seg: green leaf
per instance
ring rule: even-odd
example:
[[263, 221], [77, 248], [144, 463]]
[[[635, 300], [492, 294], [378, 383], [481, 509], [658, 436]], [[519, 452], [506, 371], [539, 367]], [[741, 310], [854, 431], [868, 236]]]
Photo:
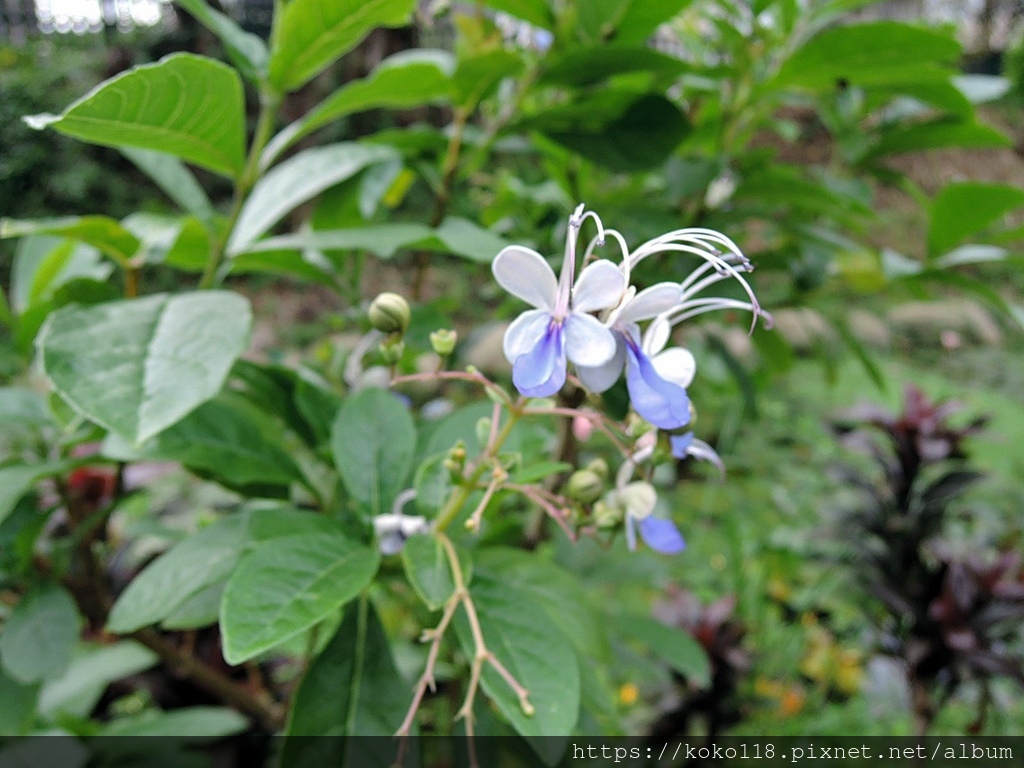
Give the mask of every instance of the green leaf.
[[97, 735], [103, 737], [115, 736], [148, 737], [173, 737], [174, 743], [196, 739], [201, 740], [225, 737], [246, 731], [249, 726], [248, 720], [242, 715], [229, 708], [206, 706], [194, 706], [165, 711], [148, 710], [138, 714], [116, 719], [101, 727]]
[[351, 177], [373, 164], [395, 160], [397, 153], [389, 147], [352, 143], [340, 143], [306, 150], [294, 156], [272, 169], [258, 181], [243, 207], [228, 243], [227, 251], [231, 256], [241, 253], [292, 210], [332, 186]]
[[680, 629], [668, 626], [647, 616], [630, 614], [619, 616], [616, 624], [618, 631], [626, 637], [636, 641], [648, 648], [650, 652], [688, 680], [703, 688], [710, 684], [711, 668], [707, 654], [703, 647], [692, 635]]
[[157, 63], [139, 66], [106, 81], [67, 108], [61, 115], [35, 115], [24, 120], [35, 129], [51, 127], [61, 133], [91, 143], [118, 148], [136, 147], [164, 152], [232, 178], [240, 176], [244, 163], [244, 109], [242, 85], [235, 70], [215, 60], [187, 53], [177, 53], [163, 58]]
[[247, 299], [231, 292], [209, 291], [174, 295], [154, 295], [142, 299], [113, 302], [88, 307], [68, 306], [51, 315], [36, 341], [44, 372], [64, 399], [87, 418], [139, 445], [168, 427], [220, 392], [231, 366], [247, 346], [252, 314]]
[[46, 477], [64, 474], [74, 468], [76, 463], [72, 461], [62, 461], [41, 464], [0, 466], [0, 522], [6, 519], [14, 510], [21, 498], [25, 496], [38, 481]]
[[335, 460], [343, 482], [350, 495], [373, 515], [388, 512], [396, 496], [407, 487], [406, 482], [413, 466], [416, 438], [415, 425], [407, 408], [391, 392], [370, 388], [357, 393], [346, 400], [332, 426], [331, 445]]
[[948, 147], [981, 148], [1006, 147], [1011, 144], [1008, 138], [998, 130], [978, 122], [941, 117], [907, 124], [898, 124], [882, 129], [877, 142], [867, 150], [861, 160], [873, 160], [890, 155]]
[[579, 5], [579, 21], [582, 32], [589, 41], [599, 43], [645, 43], [660, 24], [671, 20], [690, 4], [691, 0], [588, 0]]
[[232, 61], [245, 77], [254, 82], [261, 82], [266, 74], [269, 55], [265, 44], [261, 38], [245, 31], [230, 18], [208, 6], [205, 0], [174, 0], [178, 5], [187, 11], [206, 27], [219, 37]]
[[[286, 728], [281, 768], [317, 765], [390, 765], [395, 757], [398, 743], [390, 739], [347, 739], [338, 737], [392, 736], [400, 725], [411, 696], [411, 686], [401, 676], [392, 657], [389, 640], [371, 602], [364, 597], [346, 607], [342, 623], [334, 636], [308, 669], [297, 689]], [[370, 749], [384, 750], [380, 760], [369, 761], [356, 753]]]
[[451, 474], [444, 464], [447, 455], [447, 451], [434, 454], [422, 461], [415, 474], [413, 486], [416, 493], [415, 502], [416, 508], [419, 512], [430, 515], [435, 515], [449, 495], [452, 488]]
[[858, 87], [896, 83], [947, 80], [954, 71], [960, 55], [960, 45], [950, 32], [893, 21], [876, 21], [827, 28], [803, 44], [781, 67], [776, 80], [778, 85], [793, 85], [815, 90], [833, 90], [841, 80]]
[[449, 100], [452, 90], [451, 76], [454, 69], [454, 60], [450, 52], [441, 50], [415, 49], [400, 52], [385, 59], [365, 78], [349, 82], [329, 96], [300, 119], [279, 132], [267, 146], [261, 157], [261, 167], [267, 168], [289, 147], [305, 136], [345, 116], [374, 108], [398, 109]]
[[338, 520], [306, 510], [301, 510], [286, 506], [273, 506], [275, 507], [253, 509], [250, 515], [248, 530], [249, 538], [254, 542], [261, 543], [271, 539], [297, 535], [318, 534], [330, 536], [341, 535], [342, 531]]
[[508, 14], [539, 28], [550, 30], [554, 29], [555, 21], [550, 4], [545, 0], [487, 0], [486, 5], [491, 8]]
[[342, 536], [317, 533], [272, 539], [244, 558], [229, 580], [222, 602], [221, 619], [225, 659], [232, 664], [238, 664], [269, 650], [323, 620], [357, 595], [371, 582], [378, 568], [380, 556], [376, 550], [355, 544]]
[[979, 182], [951, 183], [941, 190], [933, 202], [928, 237], [928, 250], [931, 257], [943, 254], [1001, 219], [1008, 213], [1024, 205], [1024, 190], [1010, 185]]
[[415, 6], [415, 0], [293, 0], [275, 13], [271, 42], [271, 53], [269, 65], [269, 81], [282, 91], [291, 91], [301, 86], [341, 56], [354, 48], [369, 32], [378, 27], [398, 27], [407, 23]]
[[104, 446], [104, 455], [123, 461], [136, 461], [144, 459], [178, 462], [203, 477], [209, 478], [246, 495], [287, 498], [289, 486], [293, 483], [306, 484], [306, 479], [285, 446], [281, 429], [254, 406], [237, 396], [223, 395], [200, 406], [182, 420], [139, 448], [108, 439]]
[[22, 239], [18, 244], [11, 276], [11, 296], [14, 307], [24, 323], [26, 310], [48, 303], [61, 288], [83, 278], [106, 281], [115, 267], [102, 257], [99, 251], [90, 246], [46, 235], [32, 235]]
[[449, 564], [443, 546], [435, 536], [411, 536], [406, 542], [401, 555], [406, 574], [416, 593], [430, 610], [435, 611], [441, 608], [454, 591], [454, 585]]
[[48, 426], [51, 422], [42, 397], [35, 391], [19, 387], [0, 387], [0, 431], [13, 427], [17, 428], [38, 429]]
[[126, 263], [136, 252], [140, 245], [138, 239], [113, 219], [103, 216], [86, 216], [54, 219], [32, 220], [20, 220], [4, 219], [0, 220], [0, 239], [33, 235], [54, 235], [78, 241], [92, 246], [122, 264]]
[[475, 573], [486, 574], [496, 580], [529, 594], [531, 603], [542, 610], [550, 622], [564, 634], [583, 659], [606, 659], [610, 652], [606, 631], [589, 605], [581, 583], [572, 574], [549, 561], [527, 552], [504, 548], [490, 548], [477, 553]]
[[217, 217], [213, 206], [205, 192], [193, 175], [178, 159], [171, 155], [160, 151], [128, 147], [123, 147], [119, 151], [150, 178], [175, 204], [204, 222], [211, 222]]
[[562, 85], [579, 87], [591, 85], [619, 74], [643, 72], [664, 76], [678, 76], [689, 69], [687, 62], [641, 45], [628, 46], [620, 45], [614, 46], [598, 45], [571, 49], [551, 62], [538, 80], [539, 85]]
[[524, 63], [520, 55], [512, 51], [499, 49], [470, 56], [460, 57], [453, 78], [456, 103], [466, 111], [474, 110], [479, 102], [492, 93], [502, 80], [517, 74], [522, 70]]
[[53, 718], [61, 713], [85, 719], [96, 705], [110, 683], [146, 670], [158, 663], [157, 655], [136, 642], [126, 640], [111, 645], [87, 647], [77, 654], [64, 674], [60, 677], [45, 683], [40, 693], [39, 712], [44, 718]]
[[0, 660], [7, 672], [22, 683], [32, 683], [55, 677], [63, 673], [68, 666], [82, 626], [82, 620], [71, 596], [61, 587], [55, 584], [40, 584], [33, 587], [22, 596], [5, 622], [0, 637]]
[[645, 94], [616, 90], [603, 90], [572, 103], [556, 106], [522, 121], [516, 128], [538, 131], [557, 143], [595, 163], [614, 171], [631, 172], [653, 169], [663, 164], [691, 130], [688, 120], [675, 104], [661, 94]]
[[[508, 684], [490, 665], [485, 665], [481, 681], [483, 689], [519, 734], [525, 736], [563, 736], [572, 732], [578, 718], [580, 699], [580, 676], [578, 664], [567, 637], [551, 622], [537, 616], [534, 597], [530, 592], [477, 572], [470, 590], [487, 647], [529, 693], [529, 701], [535, 711], [531, 717], [524, 713], [517, 697]], [[460, 610], [455, 623], [459, 640], [467, 657], [473, 658], [475, 650], [468, 621]]]
[[[36, 716], [36, 701], [38, 697], [38, 685], [23, 685], [5, 673], [0, 666], [0, 732], [8, 736], [16, 736], [23, 735], [31, 729]], [[30, 761], [28, 765], [36, 764]]]
[[236, 514], [221, 519], [184, 539], [145, 567], [130, 583], [114, 604], [107, 622], [107, 631], [124, 634], [163, 621], [192, 597], [212, 585], [225, 581], [235, 567], [246, 544], [248, 515]]

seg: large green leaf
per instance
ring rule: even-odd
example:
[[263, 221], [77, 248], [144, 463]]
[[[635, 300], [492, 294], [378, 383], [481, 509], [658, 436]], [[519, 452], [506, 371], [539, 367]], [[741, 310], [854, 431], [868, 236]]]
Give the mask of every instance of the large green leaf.
[[442, 607], [454, 591], [454, 582], [452, 578], [451, 569], [442, 544], [435, 536], [413, 536], [406, 541], [401, 554], [407, 578], [417, 594], [430, 610], [437, 610]]
[[81, 649], [75, 656], [65, 673], [58, 678], [46, 682], [41, 690], [38, 704], [39, 712], [43, 717], [50, 718], [63, 714], [85, 719], [94, 708], [109, 684], [125, 677], [139, 673], [155, 665], [158, 661], [156, 654], [134, 641], [126, 640], [111, 645], [93, 646]]
[[247, 346], [252, 314], [247, 299], [234, 293], [213, 291], [153, 296], [86, 307], [68, 306], [51, 315], [36, 341], [44, 372], [64, 399], [85, 416], [135, 443], [142, 443], [172, 425], [219, 392], [231, 366]]
[[[389, 640], [372, 604], [365, 598], [347, 605], [342, 623], [335, 635], [307, 670], [295, 694], [286, 730], [281, 764], [283, 768], [317, 765], [390, 765], [396, 756], [397, 742], [390, 739], [346, 739], [347, 736], [391, 736], [399, 727], [411, 696], [411, 688], [398, 672], [391, 653]], [[368, 761], [364, 750], [383, 750], [379, 760]]]
[[[490, 665], [486, 665], [481, 681], [484, 691], [518, 732], [525, 736], [564, 736], [572, 731], [578, 719], [581, 689], [579, 666], [567, 637], [548, 620], [538, 618], [535, 599], [530, 593], [517, 586], [510, 586], [493, 577], [477, 573], [470, 589], [487, 647], [529, 693], [529, 701], [535, 711], [531, 716], [524, 713], [518, 698], [506, 682]], [[473, 658], [475, 650], [468, 622], [460, 610], [455, 623], [459, 640], [467, 657]]]
[[50, 425], [51, 421], [46, 409], [44, 401], [40, 394], [30, 389], [18, 387], [0, 387], [0, 431], [11, 428], [39, 429]]
[[378, 568], [380, 556], [377, 550], [358, 545], [339, 535], [316, 533], [271, 539], [244, 558], [229, 580], [221, 605], [221, 623], [225, 659], [232, 664], [238, 664], [273, 648], [323, 620], [357, 595], [371, 582]]
[[146, 710], [140, 713], [116, 719], [104, 725], [96, 735], [104, 737], [114, 736], [137, 737], [170, 737], [170, 744], [196, 739], [200, 741], [228, 736], [246, 731], [249, 726], [248, 720], [236, 711], [223, 707], [194, 706], [178, 708], [170, 711]]
[[82, 622], [73, 599], [63, 588], [55, 584], [41, 584], [33, 587], [22, 596], [5, 622], [0, 637], [0, 660], [7, 672], [22, 683], [30, 683], [52, 678], [64, 672], [71, 660], [73, 650], [79, 638]]
[[119, 148], [136, 147], [164, 152], [233, 178], [241, 174], [244, 163], [244, 131], [245, 123], [242, 84], [235, 70], [215, 60], [187, 53], [176, 53], [153, 64], [138, 66], [103, 83], [70, 106], [60, 115], [35, 115], [25, 120], [36, 129], [51, 127], [59, 132], [91, 143]]
[[74, 468], [76, 462], [68, 461], [60, 461], [41, 464], [32, 464], [24, 465], [18, 464], [0, 467], [0, 523], [4, 520], [14, 511], [18, 501], [28, 493], [38, 481], [44, 478], [63, 474]]
[[976, 148], [992, 148], [1009, 146], [1011, 142], [1005, 135], [996, 129], [972, 120], [941, 117], [907, 124], [899, 123], [883, 128], [876, 143], [868, 149], [862, 160], [873, 160], [890, 155], [949, 147]]
[[579, 20], [581, 31], [590, 42], [627, 44], [645, 42], [659, 25], [670, 20], [680, 13], [693, 0], [588, 0], [579, 4]]
[[127, 262], [135, 253], [140, 245], [139, 240], [114, 219], [104, 216], [85, 216], [53, 219], [33, 220], [18, 220], [6, 219], [0, 220], [0, 239], [33, 235], [54, 235], [78, 241], [90, 245], [121, 263]]
[[1011, 185], [977, 182], [952, 183], [941, 190], [933, 202], [928, 237], [928, 251], [931, 256], [941, 255], [997, 221], [1006, 214], [1024, 205], [1024, 190]]
[[545, 69], [538, 83], [558, 85], [584, 86], [593, 84], [619, 74], [642, 72], [665, 76], [680, 75], [688, 69], [689, 65], [680, 59], [641, 45], [623, 46], [596, 45], [587, 47], [577, 47], [552, 60]]
[[152, 180], [174, 203], [204, 222], [212, 222], [216, 215], [214, 208], [205, 192], [191, 172], [175, 157], [164, 152], [123, 146], [120, 151]]
[[[38, 697], [38, 685], [24, 685], [7, 675], [0, 665], [0, 732], [8, 736], [22, 736], [30, 730], [36, 717], [36, 701]], [[29, 765], [36, 764], [30, 761]]]
[[303, 151], [272, 169], [258, 182], [243, 206], [228, 243], [227, 253], [234, 255], [246, 250], [254, 241], [277, 223], [291, 210], [332, 186], [351, 177], [373, 164], [392, 161], [399, 156], [390, 147], [348, 143], [340, 143], [315, 148]]
[[616, 90], [603, 90], [572, 103], [556, 106], [522, 121], [517, 127], [539, 131], [571, 151], [614, 171], [629, 172], [653, 169], [664, 163], [690, 131], [689, 121], [675, 104], [661, 94], [645, 94]]
[[407, 23], [415, 6], [415, 0], [293, 0], [275, 13], [269, 69], [269, 81], [283, 92], [298, 88], [360, 42], [364, 36], [377, 27], [398, 27]]
[[711, 666], [707, 653], [699, 642], [690, 634], [680, 629], [668, 626], [647, 616], [629, 614], [618, 617], [617, 628], [622, 635], [643, 645], [654, 655], [690, 681], [701, 687], [705, 687], [710, 684]]
[[352, 498], [374, 515], [388, 512], [396, 496], [407, 487], [407, 480], [413, 467], [416, 438], [415, 426], [408, 410], [391, 392], [370, 388], [348, 397], [332, 425], [331, 446], [337, 466], [345, 486]]
[[954, 35], [948, 32], [894, 21], [877, 21], [830, 27], [809, 40], [787, 60], [778, 73], [776, 83], [825, 90], [833, 89], [840, 80], [856, 86], [865, 86], [903, 82], [946, 80], [953, 74], [960, 55], [960, 46]]
[[[265, 239], [251, 246], [244, 255], [235, 258], [245, 259], [258, 254], [279, 252], [285, 249], [294, 250], [312, 249], [326, 251], [368, 251], [383, 259], [389, 259], [402, 250], [422, 250], [455, 255], [487, 265], [508, 243], [499, 236], [466, 219], [458, 217], [448, 217], [434, 230], [420, 223], [402, 222], [338, 230], [310, 231]], [[335, 255], [329, 253], [328, 257], [336, 261]]]
[[19, 241], [11, 274], [11, 300], [15, 311], [21, 314], [31, 307], [49, 301], [57, 290], [73, 281], [83, 278], [105, 281], [115, 268], [96, 248], [74, 241], [46, 235], [30, 235]]
[[295, 122], [285, 128], [268, 144], [261, 157], [261, 164], [265, 169], [285, 150], [303, 137], [322, 127], [347, 115], [373, 108], [405, 108], [449, 99], [452, 89], [451, 75], [454, 70], [454, 59], [449, 52], [440, 50], [416, 49], [394, 54], [383, 61], [365, 78], [347, 83]]
[[162, 621], [173, 613], [190, 598], [209, 586], [224, 581], [235, 567], [247, 541], [248, 515], [236, 514], [219, 520], [184, 539], [145, 567], [130, 583], [114, 604], [107, 623], [107, 630], [117, 633], [127, 633]]
[[203, 0], [174, 0], [177, 4], [188, 12], [220, 38], [231, 60], [244, 76], [255, 82], [261, 81], [266, 74], [269, 55], [265, 44], [261, 38], [244, 30], [229, 17], [213, 9]]
[[104, 446], [104, 455], [124, 461], [136, 461], [142, 459], [176, 461], [203, 477], [207, 477], [248, 495], [287, 498], [291, 483], [305, 483], [306, 479], [285, 446], [281, 429], [261, 411], [238, 396], [223, 395], [200, 406], [182, 420], [137, 449], [129, 444], [117, 444], [117, 439], [108, 439]]

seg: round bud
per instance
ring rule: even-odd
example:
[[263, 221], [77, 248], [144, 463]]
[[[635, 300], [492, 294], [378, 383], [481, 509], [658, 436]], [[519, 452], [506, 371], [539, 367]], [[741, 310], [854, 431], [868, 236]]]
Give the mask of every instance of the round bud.
[[617, 505], [613, 505], [603, 501], [598, 501], [592, 508], [593, 516], [595, 524], [600, 528], [605, 529], [617, 527], [623, 521], [624, 517], [623, 510]]
[[609, 468], [607, 463], [604, 459], [596, 458], [587, 464], [585, 468], [590, 471], [596, 474], [603, 480], [607, 479], [609, 475]]
[[378, 295], [371, 304], [368, 310], [368, 316], [370, 323], [376, 330], [389, 334], [396, 333], [401, 334], [405, 332], [410, 322], [410, 308], [406, 299], [398, 294], [390, 292], [385, 292]]
[[429, 339], [433, 350], [438, 356], [445, 357], [451, 355], [454, 350], [458, 337], [457, 332], [453, 330], [439, 329], [429, 334]]
[[565, 487], [565, 495], [571, 499], [585, 504], [589, 504], [598, 500], [604, 492], [604, 482], [601, 476], [589, 469], [582, 469], [574, 472], [569, 478]]

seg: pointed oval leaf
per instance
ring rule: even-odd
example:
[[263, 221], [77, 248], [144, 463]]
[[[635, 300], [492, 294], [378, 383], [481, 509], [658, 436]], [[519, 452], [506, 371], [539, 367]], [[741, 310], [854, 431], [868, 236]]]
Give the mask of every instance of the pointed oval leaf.
[[298, 154], [270, 170], [256, 185], [244, 205], [229, 240], [227, 251], [231, 256], [241, 253], [259, 237], [281, 220], [288, 212], [332, 186], [353, 176], [367, 167], [376, 163], [392, 161], [399, 156], [391, 147], [366, 145], [354, 143], [340, 143], [311, 149]]
[[255, 82], [262, 80], [266, 73], [269, 54], [264, 41], [259, 37], [242, 29], [234, 20], [210, 7], [205, 0], [174, 0], [178, 5], [187, 11], [212, 32], [219, 37], [232, 61], [245, 77]]
[[242, 296], [228, 292], [212, 291], [148, 297], [84, 307], [71, 305], [50, 315], [36, 342], [45, 374], [64, 399], [83, 415], [138, 445], [177, 422], [219, 392], [233, 363], [247, 346], [252, 317], [249, 302]]
[[242, 85], [236, 70], [215, 60], [193, 54], [176, 53], [151, 64], [138, 66], [103, 83], [67, 108], [61, 115], [36, 115], [25, 119], [29, 125], [38, 129], [50, 127], [59, 132], [90, 143], [113, 147], [137, 147], [165, 152], [231, 178], [239, 177], [244, 164], [244, 109]]
[[[334, 636], [310, 666], [296, 692], [285, 733], [287, 737], [391, 736], [400, 725], [411, 694], [411, 687], [401, 676], [392, 657], [389, 640], [373, 606], [368, 600], [362, 599], [346, 607], [341, 625]], [[282, 766], [293, 767], [315, 765], [389, 765], [395, 756], [396, 742], [389, 739], [358, 739], [359, 744], [347, 744], [345, 738], [286, 738], [282, 758]], [[391, 750], [385, 762], [366, 762], [343, 759], [354, 748], [374, 746], [366, 742], [377, 742], [377, 746]]]
[[298, 88], [341, 56], [355, 47], [369, 32], [378, 27], [398, 27], [407, 23], [415, 6], [415, 0], [293, 0], [276, 14], [272, 37], [272, 48], [269, 66], [269, 81], [283, 91], [290, 91]]
[[383, 61], [365, 78], [347, 83], [297, 121], [285, 128], [268, 144], [261, 158], [261, 166], [266, 168], [289, 147], [303, 137], [344, 116], [373, 108], [404, 108], [446, 100], [452, 91], [451, 75], [454, 70], [454, 58], [450, 52], [441, 50], [415, 49], [394, 54]]
[[579, 22], [583, 32], [592, 42], [609, 43], [645, 43], [659, 25], [670, 20], [680, 13], [693, 0], [588, 0], [579, 6]]
[[934, 200], [928, 234], [928, 249], [931, 256], [943, 254], [997, 221], [1006, 214], [1024, 205], [1024, 191], [1012, 185], [977, 182], [951, 183], [941, 190]]
[[[530, 593], [483, 574], [476, 574], [470, 589], [477, 612], [485, 643], [507, 669], [529, 692], [529, 701], [536, 711], [530, 717], [524, 713], [517, 697], [504, 678], [487, 664], [481, 678], [483, 689], [517, 731], [524, 736], [564, 736], [572, 732], [579, 714], [581, 685], [578, 662], [567, 637], [535, 610], [536, 602]], [[472, 659], [475, 650], [468, 621], [461, 610], [455, 623], [459, 640], [467, 656]]]
[[388, 512], [396, 496], [407, 486], [406, 482], [413, 466], [416, 438], [415, 426], [408, 410], [392, 393], [377, 389], [366, 389], [347, 399], [338, 414], [332, 427], [331, 446], [343, 482], [350, 495], [373, 515]]
[[61, 587], [54, 583], [34, 586], [18, 602], [5, 622], [0, 638], [0, 657], [6, 670], [15, 678], [24, 683], [38, 682], [55, 676], [63, 672], [71, 661], [72, 652], [78, 640], [82, 622], [72, 597]]
[[123, 634], [157, 623], [171, 615], [190, 598], [209, 586], [227, 578], [237, 563], [246, 544], [247, 515], [241, 514], [221, 519], [180, 542], [145, 567], [115, 602], [108, 620], [107, 630]]
[[379, 565], [380, 556], [377, 550], [356, 544], [339, 535], [316, 533], [272, 539], [255, 550], [243, 560], [229, 580], [221, 606], [221, 626], [224, 642], [224, 657], [230, 664], [237, 664], [269, 650], [323, 620], [357, 595], [371, 582]]
[[0, 239], [37, 235], [55, 235], [90, 245], [119, 262], [124, 263], [133, 256], [140, 246], [139, 240], [114, 219], [104, 216], [95, 215], [90, 216], [32, 220], [20, 220], [6, 219], [0, 220]]

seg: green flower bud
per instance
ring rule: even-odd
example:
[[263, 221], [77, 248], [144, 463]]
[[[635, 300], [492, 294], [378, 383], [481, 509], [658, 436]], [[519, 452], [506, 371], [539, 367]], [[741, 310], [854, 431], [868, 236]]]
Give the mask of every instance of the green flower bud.
[[596, 458], [587, 464], [585, 468], [599, 476], [602, 480], [606, 480], [609, 475], [609, 468], [607, 463], [604, 459]]
[[457, 483], [461, 481], [467, 455], [464, 441], [459, 440], [449, 451], [443, 462], [444, 468], [448, 471], [450, 478], [453, 483]]
[[397, 364], [401, 359], [404, 353], [405, 345], [403, 341], [399, 339], [389, 342], [385, 342], [380, 345], [380, 351], [384, 362], [389, 365]]
[[601, 476], [589, 469], [582, 469], [574, 472], [569, 478], [565, 487], [565, 495], [569, 498], [584, 504], [589, 504], [598, 500], [604, 492], [604, 482]]
[[368, 310], [368, 317], [372, 327], [384, 333], [393, 334], [391, 333], [403, 334], [408, 327], [410, 320], [410, 306], [403, 296], [391, 292], [385, 292], [378, 295], [371, 304]]
[[442, 357], [446, 357], [452, 354], [457, 342], [458, 336], [456, 330], [440, 329], [429, 334], [429, 339], [434, 352]]
[[490, 417], [482, 417], [475, 423], [475, 435], [481, 446], [486, 446], [490, 437], [491, 425], [492, 421]]
[[621, 507], [607, 503], [606, 501], [598, 501], [593, 505], [592, 512], [595, 524], [600, 528], [606, 529], [618, 527], [622, 522], [624, 518], [624, 513]]

